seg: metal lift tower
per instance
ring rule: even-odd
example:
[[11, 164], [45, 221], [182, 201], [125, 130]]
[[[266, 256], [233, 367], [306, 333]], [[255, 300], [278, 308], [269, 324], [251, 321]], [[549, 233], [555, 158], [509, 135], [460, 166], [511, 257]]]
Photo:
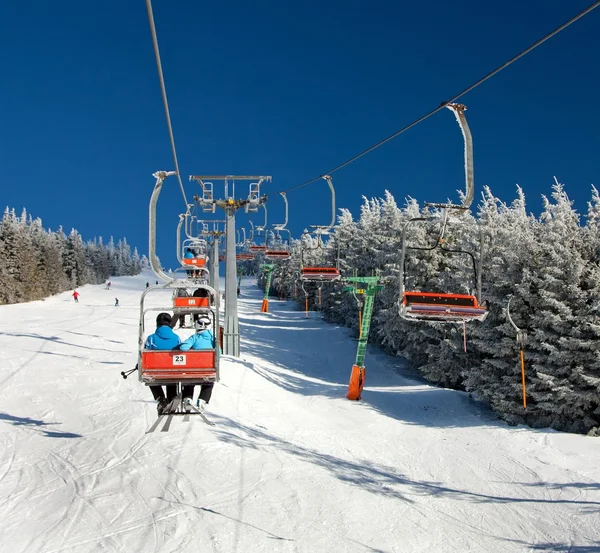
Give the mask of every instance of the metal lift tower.
[[[266, 196], [260, 196], [260, 186], [264, 181], [271, 182], [271, 176], [236, 176], [193, 175], [188, 178], [196, 181], [201, 185], [202, 195], [194, 198], [202, 207], [203, 211], [215, 213], [217, 207], [224, 209], [226, 216], [226, 266], [225, 299], [224, 338], [223, 346], [224, 354], [239, 357], [240, 353], [239, 324], [237, 309], [237, 283], [235, 215], [238, 209], [244, 208], [246, 212], [257, 212], [260, 205], [266, 202]], [[235, 181], [249, 181], [249, 195], [244, 199], [235, 199]], [[224, 199], [215, 199], [213, 191], [213, 181], [224, 181]]]

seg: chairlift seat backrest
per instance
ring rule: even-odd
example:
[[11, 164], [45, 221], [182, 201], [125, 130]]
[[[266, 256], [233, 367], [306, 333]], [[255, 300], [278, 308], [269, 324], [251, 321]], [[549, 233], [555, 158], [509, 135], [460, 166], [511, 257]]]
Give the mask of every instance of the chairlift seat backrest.
[[312, 280], [316, 281], [331, 280], [336, 280], [341, 278], [339, 270], [335, 267], [303, 267], [301, 270], [300, 279], [303, 280], [308, 281]]
[[488, 314], [487, 306], [479, 305], [475, 296], [459, 294], [416, 292], [404, 292], [402, 299], [400, 314], [405, 319], [439, 321], [446, 322], [464, 322], [472, 320], [484, 320]]
[[269, 259], [286, 259], [290, 257], [290, 253], [288, 251], [284, 250], [266, 250], [265, 253], [265, 257]]
[[174, 300], [174, 307], [178, 307], [197, 308], [209, 308], [209, 297], [175, 297]]
[[197, 258], [183, 258], [182, 260], [185, 266], [186, 265], [190, 265], [203, 267], [206, 266], [206, 257], [199, 257]]
[[171, 350], [167, 351], [147, 350], [142, 350], [141, 369], [141, 380], [147, 384], [162, 384], [184, 382], [188, 383], [197, 382], [213, 382], [217, 380], [216, 362], [217, 354], [215, 348], [205, 350], [193, 350], [185, 351]]

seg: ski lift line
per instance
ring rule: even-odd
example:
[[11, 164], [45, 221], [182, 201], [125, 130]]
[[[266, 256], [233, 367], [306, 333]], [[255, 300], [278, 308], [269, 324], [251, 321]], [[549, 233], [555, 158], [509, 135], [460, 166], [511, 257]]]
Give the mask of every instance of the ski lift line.
[[[504, 63], [488, 73], [478, 80], [447, 100], [440, 103], [440, 105], [382, 140], [327, 172], [326, 174], [331, 174], [343, 168], [412, 128], [413, 127], [429, 118], [447, 106], [473, 90], [517, 61], [592, 11], [600, 5], [600, 0], [598, 0], [585, 9], [514, 56]], [[313, 183], [324, 177], [324, 175], [318, 176], [293, 187], [282, 190], [285, 192], [293, 191]]]
[[181, 179], [179, 166], [175, 144], [173, 131], [168, 103], [166, 90], [160, 55], [153, 13], [151, 0], [146, 0], [146, 4], [154, 49], [158, 73], [161, 89], [168, 129], [176, 173], [179, 183], [182, 195], [187, 209], [189, 209], [189, 205], [186, 196], [183, 184]]

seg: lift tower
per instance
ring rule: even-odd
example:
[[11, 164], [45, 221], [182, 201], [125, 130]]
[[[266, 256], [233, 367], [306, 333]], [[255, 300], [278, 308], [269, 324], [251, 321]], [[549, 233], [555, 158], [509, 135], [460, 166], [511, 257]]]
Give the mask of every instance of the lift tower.
[[[226, 219], [226, 265], [225, 298], [224, 339], [223, 346], [224, 354], [240, 357], [239, 323], [237, 309], [237, 287], [235, 215], [238, 209], [244, 208], [246, 212], [256, 212], [260, 206], [266, 202], [266, 196], [260, 196], [260, 185], [264, 182], [271, 182], [271, 176], [237, 176], [193, 175], [188, 178], [196, 181], [201, 185], [202, 195], [195, 198], [201, 206], [203, 211], [215, 213], [217, 206], [225, 211]], [[249, 193], [246, 199], [235, 199], [235, 181], [249, 181]], [[216, 199], [213, 190], [214, 181], [222, 181], [224, 185], [224, 199]]]

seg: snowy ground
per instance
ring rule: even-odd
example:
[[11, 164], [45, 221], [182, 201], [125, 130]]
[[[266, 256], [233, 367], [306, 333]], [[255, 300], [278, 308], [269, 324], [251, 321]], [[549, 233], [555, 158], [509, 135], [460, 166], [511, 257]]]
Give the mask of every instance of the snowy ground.
[[[402, 377], [398, 361], [380, 354], [367, 355], [367, 385], [362, 402], [348, 402], [345, 394], [356, 345], [345, 329], [322, 323], [316, 313], [307, 319], [290, 303], [270, 301], [271, 314], [259, 314], [261, 295], [250, 280], [243, 284], [241, 303], [242, 358], [222, 358], [222, 380], [216, 387], [208, 412], [217, 425], [211, 428], [197, 418], [175, 420], [168, 432], [145, 433], [157, 417], [150, 392], [134, 378], [123, 380], [118, 373], [135, 365], [139, 298], [149, 276], [113, 278], [113, 291], [100, 286], [84, 286], [77, 305], [67, 292], [42, 302], [0, 307], [0, 550], [11, 552], [225, 552], [510, 552], [541, 551], [600, 552], [600, 439], [504, 425], [462, 393], [436, 388]], [[117, 295], [122, 307], [112, 307]]]

